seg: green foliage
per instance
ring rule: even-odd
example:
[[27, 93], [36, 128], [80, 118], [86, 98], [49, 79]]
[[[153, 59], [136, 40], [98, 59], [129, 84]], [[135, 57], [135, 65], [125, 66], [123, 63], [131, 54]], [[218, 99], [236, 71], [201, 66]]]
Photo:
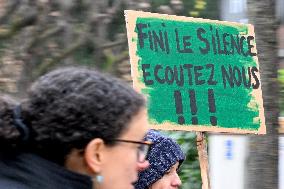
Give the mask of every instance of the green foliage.
[[279, 97], [280, 101], [280, 115], [283, 116], [284, 116], [284, 69], [279, 69], [278, 72], [278, 79], [280, 87], [280, 99]]
[[151, 0], [150, 4], [151, 2], [151, 10], [154, 11], [161, 5], [168, 5], [170, 2], [170, 0]]
[[[213, 19], [217, 19], [219, 18], [218, 7], [219, 0], [210, 0], [212, 1], [204, 0], [183, 0], [184, 8], [184, 15], [189, 16], [203, 18]], [[193, 14], [194, 13], [196, 14]]]
[[[196, 17], [203, 18], [214, 19], [218, 19], [219, 17], [218, 8], [219, 0], [181, 0], [183, 4], [183, 10], [179, 15]], [[152, 12], [156, 12], [157, 8], [161, 5], [170, 5], [170, 0], [151, 0], [150, 2], [151, 6], [151, 10]], [[190, 12], [195, 12], [198, 14], [196, 15], [190, 14], [192, 13]]]
[[84, 65], [91, 66], [95, 64], [94, 59], [94, 54], [93, 56], [95, 48], [93, 44], [91, 43], [87, 43], [84, 45], [75, 52], [73, 56], [74, 56], [75, 61], [81, 64], [82, 65]]
[[127, 8], [125, 4], [122, 4], [121, 8], [117, 15], [112, 19], [110, 25], [109, 23], [108, 31], [108, 35], [107, 33], [108, 38], [112, 41], [116, 40], [115, 39], [116, 34], [121, 33], [125, 33], [126, 35], [125, 21], [124, 16], [124, 12], [123, 10], [127, 9]]

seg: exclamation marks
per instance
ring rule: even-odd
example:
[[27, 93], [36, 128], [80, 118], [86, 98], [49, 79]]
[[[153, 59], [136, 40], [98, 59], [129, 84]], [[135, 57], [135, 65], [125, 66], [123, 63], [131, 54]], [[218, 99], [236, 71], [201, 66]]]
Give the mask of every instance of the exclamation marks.
[[[192, 89], [188, 90], [188, 91], [190, 103], [191, 117], [191, 121], [192, 125], [198, 125], [198, 119], [197, 114], [198, 110], [197, 105], [196, 94], [195, 90]], [[180, 91], [179, 90], [175, 90], [177, 91], [174, 91], [175, 105], [176, 109], [176, 113], [178, 117], [178, 124], [183, 125], [181, 124], [185, 124], [185, 119], [183, 113], [184, 112], [183, 109], [182, 96]], [[212, 126], [216, 126], [217, 124], [217, 117], [213, 115], [216, 113], [216, 109], [214, 93], [213, 89], [208, 89], [208, 107], [210, 115], [210, 122]]]
[[[216, 112], [216, 108], [215, 103], [214, 93], [213, 89], [208, 89], [208, 95], [209, 111], [210, 113], [214, 113]], [[210, 116], [210, 119], [211, 125], [216, 126], [217, 124], [217, 118], [214, 116]]]
[[[176, 112], [178, 115], [178, 123], [181, 125], [185, 123], [185, 120], [183, 115], [181, 114], [183, 114], [183, 110], [182, 99], [180, 91], [176, 91], [174, 92], [175, 104], [176, 108]], [[179, 115], [180, 114], [182, 115]]]
[[192, 117], [192, 123], [193, 125], [197, 125], [198, 123], [198, 119], [196, 115], [197, 113], [196, 97], [195, 92], [194, 90], [189, 90], [190, 106]]

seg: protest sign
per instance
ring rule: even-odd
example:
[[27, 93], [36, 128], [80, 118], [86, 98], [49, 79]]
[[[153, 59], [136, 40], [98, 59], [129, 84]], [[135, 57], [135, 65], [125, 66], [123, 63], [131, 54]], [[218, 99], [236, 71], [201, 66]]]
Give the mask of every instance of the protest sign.
[[259, 69], [253, 25], [203, 19], [191, 18], [179, 16], [143, 12], [139, 11], [125, 11], [126, 22], [130, 56], [131, 70], [134, 88], [146, 95], [150, 127], [154, 129], [173, 130], [201, 131], [266, 134], [265, 123]]

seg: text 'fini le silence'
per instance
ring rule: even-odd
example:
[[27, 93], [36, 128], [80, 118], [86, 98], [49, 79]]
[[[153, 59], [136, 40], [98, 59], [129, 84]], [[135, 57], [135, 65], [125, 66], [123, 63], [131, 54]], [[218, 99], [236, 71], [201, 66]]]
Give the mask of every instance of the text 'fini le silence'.
[[[231, 65], [227, 63], [222, 65], [215, 66], [214, 59], [211, 63], [196, 65], [198, 64], [187, 63], [176, 60], [176, 64], [167, 65], [162, 62], [153, 64], [145, 62], [141, 63], [141, 68], [144, 82], [146, 86], [159, 85], [175, 85], [181, 87], [188, 86], [193, 87], [188, 90], [191, 114], [192, 114], [191, 122], [194, 126], [198, 124], [198, 119], [196, 116], [198, 110], [196, 102], [196, 94], [194, 87], [202, 85], [210, 86], [207, 90], [208, 96], [208, 107], [209, 113], [215, 113], [216, 109], [214, 91], [214, 86], [220, 84], [224, 89], [240, 87], [248, 89], [258, 89], [260, 85], [258, 70], [256, 66]], [[136, 23], [136, 30], [138, 37], [139, 50], [148, 49], [154, 52], [162, 53], [166, 55], [171, 53], [188, 54], [198, 54], [197, 56], [207, 55], [207, 54], [232, 56], [251, 57], [256, 56], [255, 49], [255, 41], [254, 36], [234, 34], [224, 32], [212, 26], [206, 28], [198, 27], [193, 31], [189, 32], [191, 35], [179, 31], [179, 28], [169, 28], [173, 31], [171, 33], [163, 21], [158, 29], [152, 29], [150, 23]], [[181, 90], [174, 90], [173, 95], [178, 116], [178, 124], [184, 124], [183, 109]], [[210, 118], [211, 125], [217, 125], [217, 119], [213, 114]], [[170, 45], [171, 38], [175, 45]], [[198, 41], [197, 46], [192, 41]], [[217, 72], [221, 77], [215, 77]], [[170, 37], [169, 33], [173, 34]]]

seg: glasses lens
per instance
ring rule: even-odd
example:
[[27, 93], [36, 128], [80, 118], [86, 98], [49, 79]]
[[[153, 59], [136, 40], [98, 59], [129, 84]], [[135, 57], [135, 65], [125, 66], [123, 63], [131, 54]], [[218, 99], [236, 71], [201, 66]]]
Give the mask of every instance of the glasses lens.
[[149, 149], [152, 144], [152, 142], [150, 141], [137, 141], [121, 139], [111, 139], [113, 140], [109, 140], [107, 141], [112, 141], [121, 142], [130, 143], [139, 144], [137, 151], [137, 158], [138, 162], [142, 162], [142, 163], [146, 160]]
[[138, 161], [140, 162], [144, 162], [146, 160], [147, 154], [149, 150], [149, 145], [145, 144], [141, 144], [138, 148]]

